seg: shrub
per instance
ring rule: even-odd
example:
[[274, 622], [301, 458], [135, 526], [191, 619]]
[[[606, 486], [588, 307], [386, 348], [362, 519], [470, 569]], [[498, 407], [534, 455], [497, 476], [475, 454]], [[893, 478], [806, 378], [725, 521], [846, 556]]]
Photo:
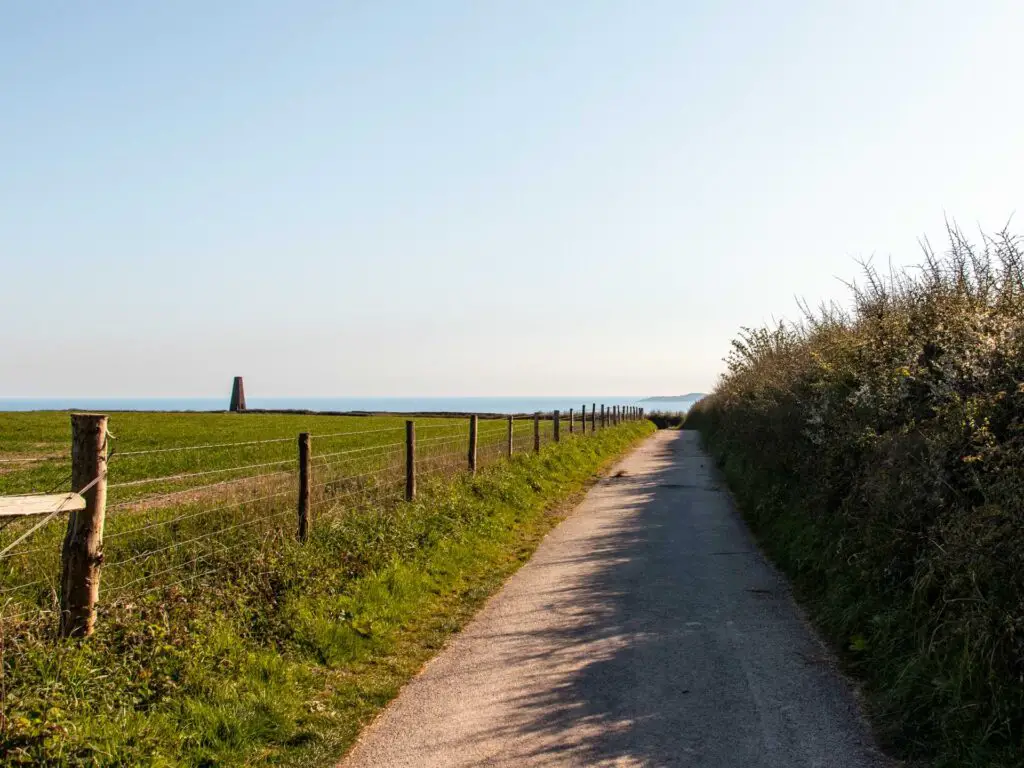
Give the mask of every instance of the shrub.
[[683, 425], [685, 418], [685, 412], [654, 411], [645, 414], [646, 418], [656, 425], [658, 429], [678, 429]]
[[906, 756], [934, 759], [938, 765], [1021, 765], [1024, 730], [1024, 259], [1018, 239], [1005, 231], [976, 246], [950, 227], [950, 251], [939, 256], [927, 247], [921, 270], [883, 275], [866, 265], [864, 284], [853, 288], [852, 310], [829, 307], [806, 315], [800, 323], [744, 330], [734, 343], [727, 370], [715, 392], [692, 409], [686, 425], [699, 430], [723, 468], [746, 516], [780, 566], [789, 573], [822, 629], [845, 650], [850, 667], [868, 683], [869, 703], [886, 741]]

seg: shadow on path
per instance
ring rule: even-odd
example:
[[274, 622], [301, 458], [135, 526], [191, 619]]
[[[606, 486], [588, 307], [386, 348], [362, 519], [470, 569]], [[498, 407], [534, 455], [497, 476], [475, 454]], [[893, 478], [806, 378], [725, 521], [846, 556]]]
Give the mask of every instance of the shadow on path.
[[637, 473], [609, 479], [620, 497], [615, 508], [593, 513], [607, 518], [594, 532], [539, 565], [570, 576], [544, 590], [545, 610], [568, 612], [574, 620], [535, 630], [527, 641], [497, 631], [488, 639], [508, 651], [499, 655], [502, 665], [513, 665], [526, 683], [509, 701], [512, 717], [478, 736], [504, 743], [507, 763], [772, 766], [879, 765], [853, 699], [796, 612], [784, 583], [758, 552], [692, 432], [674, 432], [648, 445], [651, 454]]

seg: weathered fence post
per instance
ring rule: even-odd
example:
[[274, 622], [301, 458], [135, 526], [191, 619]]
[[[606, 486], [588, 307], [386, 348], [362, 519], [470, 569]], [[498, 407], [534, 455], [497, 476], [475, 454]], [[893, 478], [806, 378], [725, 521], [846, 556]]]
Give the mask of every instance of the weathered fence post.
[[569, 434], [574, 434], [575, 430], [574, 421], [574, 409], [570, 408], [569, 411], [569, 420], [568, 422]]
[[606, 415], [606, 409], [604, 404], [601, 404], [600, 409], [601, 413], [600, 420], [601, 427], [604, 428], [607, 426]]
[[581, 410], [581, 430], [582, 434], [586, 435], [586, 421], [587, 415], [586, 406], [587, 405], [583, 404]]
[[512, 414], [508, 416], [507, 438], [508, 444], [507, 448], [509, 457], [513, 456], [514, 448], [514, 418]]
[[477, 469], [477, 454], [478, 432], [478, 416], [475, 414], [470, 417], [468, 457], [468, 467], [470, 472], [475, 474]]
[[539, 454], [541, 441], [540, 440], [540, 413], [535, 411], [533, 424], [534, 428], [534, 452]]
[[596, 432], [597, 422], [597, 408], [596, 403], [592, 403], [591, 416], [591, 431], [592, 433]]
[[553, 410], [553, 442], [560, 442], [560, 410]]
[[415, 431], [415, 422], [411, 420], [406, 420], [406, 480], [405, 497], [407, 501], [415, 500], [416, 492], [415, 451], [416, 440]]
[[298, 541], [303, 542], [307, 541], [310, 524], [311, 453], [310, 448], [310, 434], [305, 432], [298, 435], [299, 488], [298, 493]]
[[91, 635], [94, 630], [103, 556], [102, 544], [107, 488], [107, 416], [100, 414], [71, 414], [72, 436], [71, 454], [72, 466], [71, 490], [84, 496], [85, 509], [70, 512], [62, 553], [59, 633], [60, 637], [83, 637]]

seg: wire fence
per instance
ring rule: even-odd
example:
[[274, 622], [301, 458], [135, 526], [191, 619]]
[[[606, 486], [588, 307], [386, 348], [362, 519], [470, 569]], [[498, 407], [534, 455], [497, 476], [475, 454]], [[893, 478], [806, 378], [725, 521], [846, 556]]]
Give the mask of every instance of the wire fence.
[[[42, 487], [23, 497], [0, 497], [0, 617], [7, 635], [18, 622], [35, 622], [58, 613], [63, 634], [88, 634], [99, 612], [208, 579], [222, 577], [242, 560], [307, 535], [349, 511], [370, 507], [387, 510], [417, 497], [417, 484], [429, 486], [562, 441], [586, 437], [625, 418], [610, 415], [580, 421], [574, 410], [572, 418], [559, 412], [521, 417], [428, 418], [417, 421], [411, 431], [406, 425], [308, 435], [306, 456], [291, 437], [142, 448], [119, 445], [102, 420], [101, 449], [90, 457], [73, 434], [72, 469], [62, 468], [56, 483], [68, 498], [80, 499], [81, 507], [65, 515], [56, 507], [45, 516], [10, 511], [12, 498], [44, 503], [57, 487]], [[98, 584], [102, 573], [102, 588], [79, 598], [80, 586]], [[82, 482], [82, 470], [93, 460], [93, 483]], [[82, 489], [80, 496], [67, 495], [68, 485]], [[641, 418], [640, 409], [634, 409], [629, 418]]]

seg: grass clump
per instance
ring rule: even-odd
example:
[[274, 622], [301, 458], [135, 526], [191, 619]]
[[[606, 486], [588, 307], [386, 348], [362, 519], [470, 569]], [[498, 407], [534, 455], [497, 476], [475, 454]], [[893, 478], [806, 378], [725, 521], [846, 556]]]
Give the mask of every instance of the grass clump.
[[692, 409], [686, 427], [698, 429], [723, 468], [745, 514], [775, 560], [791, 576], [818, 623], [845, 652], [850, 668], [867, 683], [868, 701], [884, 740], [900, 754], [946, 766], [1018, 766], [1024, 764], [1024, 268], [1020, 242], [1006, 231], [976, 247], [951, 228], [949, 251], [939, 256], [926, 247], [926, 262], [920, 271], [884, 275], [867, 267], [865, 285], [853, 288], [853, 309], [809, 311], [801, 324], [745, 330], [734, 344], [727, 371], [713, 394]]
[[254, 537], [222, 562], [216, 574], [142, 594], [135, 599], [101, 603], [96, 635], [85, 641], [57, 642], [51, 616], [33, 616], [3, 626], [3, 719], [0, 723], [0, 761], [5, 765], [306, 765], [332, 762], [352, 743], [361, 726], [394, 696], [400, 687], [529, 555], [542, 535], [559, 519], [555, 508], [571, 499], [604, 466], [653, 429], [648, 423], [631, 423], [492, 464], [477, 474], [426, 482], [416, 502], [354, 508], [315, 521], [309, 541], [301, 546], [290, 529]]

